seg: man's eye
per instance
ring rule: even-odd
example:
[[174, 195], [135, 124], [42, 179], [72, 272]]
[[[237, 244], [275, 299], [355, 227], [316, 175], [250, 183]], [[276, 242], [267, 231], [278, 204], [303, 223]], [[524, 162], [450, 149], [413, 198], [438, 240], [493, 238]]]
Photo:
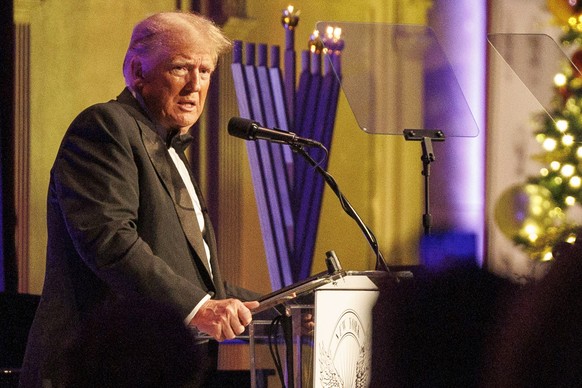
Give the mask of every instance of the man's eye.
[[208, 68], [200, 68], [200, 75], [202, 79], [209, 79], [213, 71], [212, 69]]
[[172, 73], [176, 75], [184, 75], [188, 73], [189, 71], [187, 67], [185, 66], [174, 66], [172, 69]]

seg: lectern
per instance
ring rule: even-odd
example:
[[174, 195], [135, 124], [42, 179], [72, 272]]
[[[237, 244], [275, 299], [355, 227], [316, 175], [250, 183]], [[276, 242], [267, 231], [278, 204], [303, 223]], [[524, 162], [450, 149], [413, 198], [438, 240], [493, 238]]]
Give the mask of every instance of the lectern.
[[[378, 283], [391, 274], [383, 271], [337, 271], [323, 273], [269, 295], [262, 299], [261, 307], [255, 313], [275, 307], [282, 315], [272, 320], [254, 320], [249, 327], [250, 349], [251, 386], [256, 388], [260, 371], [267, 369], [275, 369], [283, 387], [367, 387], [370, 379], [372, 328], [372, 311], [379, 294]], [[312, 321], [315, 325], [313, 330], [307, 323]]]

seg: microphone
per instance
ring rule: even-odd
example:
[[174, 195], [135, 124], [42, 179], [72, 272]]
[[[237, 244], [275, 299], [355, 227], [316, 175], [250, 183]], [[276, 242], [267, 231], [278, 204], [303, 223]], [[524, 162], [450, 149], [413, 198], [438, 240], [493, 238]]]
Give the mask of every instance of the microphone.
[[311, 139], [299, 137], [294, 133], [275, 128], [271, 129], [262, 127], [258, 122], [252, 120], [239, 117], [233, 117], [229, 120], [228, 127], [228, 133], [232, 136], [247, 140], [266, 140], [271, 142], [287, 144], [294, 146], [307, 146], [324, 147], [320, 142]]

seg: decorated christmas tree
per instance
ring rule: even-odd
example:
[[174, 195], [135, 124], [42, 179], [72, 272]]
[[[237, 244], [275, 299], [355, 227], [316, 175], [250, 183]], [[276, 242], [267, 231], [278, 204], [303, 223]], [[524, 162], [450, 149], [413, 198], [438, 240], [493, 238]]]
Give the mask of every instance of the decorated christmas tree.
[[563, 29], [559, 40], [564, 52], [571, 58], [553, 78], [555, 94], [552, 99], [550, 108], [534, 117], [535, 137], [543, 150], [533, 158], [542, 165], [537, 175], [529, 177], [524, 184], [514, 185], [503, 193], [496, 206], [495, 217], [501, 231], [523, 249], [532, 260], [547, 261], [554, 259], [553, 248], [561, 243], [574, 243], [579, 226], [572, 217], [573, 209], [579, 208], [582, 203], [582, 0], [547, 0], [547, 6], [555, 21]]

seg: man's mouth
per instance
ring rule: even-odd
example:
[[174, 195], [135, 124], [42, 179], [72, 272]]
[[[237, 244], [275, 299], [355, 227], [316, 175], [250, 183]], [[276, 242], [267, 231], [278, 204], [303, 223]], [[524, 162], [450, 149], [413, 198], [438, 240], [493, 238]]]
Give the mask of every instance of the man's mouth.
[[190, 101], [180, 101], [178, 105], [183, 109], [189, 111], [196, 109], [196, 105], [194, 102]]

